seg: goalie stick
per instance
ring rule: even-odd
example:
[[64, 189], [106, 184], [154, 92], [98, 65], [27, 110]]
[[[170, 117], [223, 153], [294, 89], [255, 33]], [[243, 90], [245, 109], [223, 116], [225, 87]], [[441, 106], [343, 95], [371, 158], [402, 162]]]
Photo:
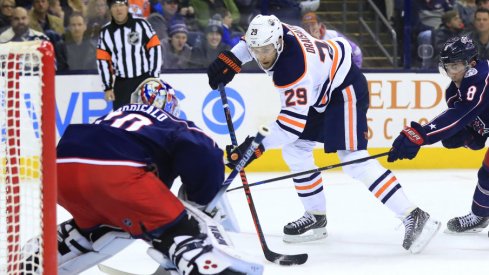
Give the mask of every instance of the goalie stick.
[[[267, 244], [260, 224], [255, 206], [252, 197], [251, 192], [248, 186], [248, 181], [244, 169], [239, 171], [247, 200], [247, 201], [252, 217], [259, 240], [265, 257], [268, 261], [273, 262], [280, 265], [298, 265], [302, 264], [306, 262], [308, 258], [308, 254], [304, 253], [304, 254], [289, 255], [277, 253], [270, 250]], [[224, 84], [220, 83], [218, 87], [228, 128], [232, 144], [236, 147], [238, 145], [233, 124], [229, 106], [226, 95], [225, 90]]]
[[[353, 164], [362, 162], [384, 156], [388, 155], [389, 152], [384, 152], [378, 154], [367, 157], [341, 163], [339, 163], [319, 168], [308, 170], [287, 175], [269, 179], [249, 184], [248, 183], [248, 187], [250, 187], [263, 184], [282, 180], [295, 177], [304, 175], [318, 172], [328, 170], [339, 167], [341, 167]], [[236, 187], [228, 189], [227, 192], [244, 188], [243, 186], [238, 186], [240, 187]]]

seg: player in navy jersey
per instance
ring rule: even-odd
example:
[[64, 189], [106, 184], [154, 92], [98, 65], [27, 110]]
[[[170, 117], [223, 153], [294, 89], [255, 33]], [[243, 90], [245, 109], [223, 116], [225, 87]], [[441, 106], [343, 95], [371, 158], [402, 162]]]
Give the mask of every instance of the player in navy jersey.
[[[208, 217], [195, 206], [204, 206], [212, 200], [220, 188], [224, 180], [223, 152], [216, 143], [192, 122], [176, 118], [180, 106], [170, 85], [157, 79], [149, 79], [144, 81], [131, 97], [132, 104], [126, 105], [98, 119], [92, 124], [73, 124], [68, 127], [57, 145], [58, 201], [74, 218], [58, 225], [58, 261], [60, 274], [76, 274], [114, 255], [136, 238], [145, 240], [151, 247], [148, 254], [167, 268], [176, 270], [180, 274], [261, 274], [262, 265], [235, 258], [229, 239], [218, 223]], [[169, 190], [178, 175], [185, 189], [186, 201], [181, 201]]]
[[[300, 27], [282, 23], [274, 16], [257, 15], [248, 27], [244, 40], [240, 41], [231, 51], [222, 52], [208, 68], [209, 84], [215, 90], [220, 82], [227, 85], [240, 70], [241, 65], [254, 59], [263, 70], [270, 76], [281, 98], [281, 109], [276, 121], [270, 125], [271, 134], [265, 138], [257, 156], [266, 149], [281, 147], [284, 160], [294, 173], [317, 168], [314, 163], [313, 150], [317, 142], [323, 143], [326, 153], [337, 153], [341, 161], [345, 162], [370, 156], [367, 151], [367, 122], [366, 113], [369, 105], [368, 86], [365, 77], [352, 61], [352, 48], [344, 38], [337, 38], [324, 41], [315, 39]], [[399, 182], [391, 171], [381, 166], [377, 160], [373, 159], [364, 162], [343, 167], [344, 171], [353, 178], [360, 181], [405, 224], [405, 234], [403, 247], [414, 253], [420, 252], [428, 243], [441, 225], [407, 199]], [[284, 242], [302, 242], [326, 237], [326, 206], [321, 173], [317, 173], [293, 178], [295, 188], [305, 208], [305, 214], [300, 218], [284, 226]], [[241, 151], [251, 142], [252, 138], [247, 138], [239, 147], [227, 150], [229, 163], [233, 165], [233, 155]]]
[[[468, 36], [450, 38], [444, 45], [440, 57], [440, 70], [453, 80], [446, 91], [447, 110], [423, 126], [415, 122], [411, 122], [411, 126], [404, 129], [394, 142], [388, 158], [390, 162], [405, 158], [411, 159], [416, 156], [421, 146], [435, 143], [439, 141], [447, 148], [455, 148], [464, 147], [474, 150], [483, 149], [489, 132], [489, 93], [488, 89], [489, 77], [489, 60], [478, 60], [477, 48]], [[447, 233], [458, 233], [479, 232], [489, 224], [489, 151], [487, 151], [483, 160], [482, 165], [478, 172], [478, 182], [473, 197], [471, 212], [464, 216], [451, 219], [447, 224]]]

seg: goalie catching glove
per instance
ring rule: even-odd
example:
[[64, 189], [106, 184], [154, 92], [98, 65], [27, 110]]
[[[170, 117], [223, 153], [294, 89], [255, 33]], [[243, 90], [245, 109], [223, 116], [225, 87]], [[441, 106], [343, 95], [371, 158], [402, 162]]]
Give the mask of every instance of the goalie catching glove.
[[[256, 138], [252, 136], [248, 136], [243, 143], [238, 146], [230, 145], [226, 145], [227, 161], [226, 165], [233, 170], [242, 158], [243, 155], [250, 146], [253, 141]], [[247, 166], [254, 160], [258, 158], [262, 155], [265, 150], [264, 146], [260, 143], [253, 155], [248, 160], [243, 168]]]
[[235, 74], [240, 72], [242, 63], [231, 51], [222, 51], [218, 56], [209, 66], [207, 72], [209, 79], [209, 84], [213, 90], [218, 88], [219, 83], [227, 84], [234, 78]]

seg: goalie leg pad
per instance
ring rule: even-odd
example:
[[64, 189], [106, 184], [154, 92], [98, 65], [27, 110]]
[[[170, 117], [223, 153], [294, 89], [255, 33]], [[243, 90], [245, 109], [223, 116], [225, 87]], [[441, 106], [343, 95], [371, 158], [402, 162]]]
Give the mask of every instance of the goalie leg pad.
[[186, 215], [175, 227], [173, 231], [168, 230], [159, 237], [153, 241], [154, 248], [163, 253], [165, 257], [158, 257], [152, 252], [148, 252], [153, 258], [168, 269], [167, 258], [170, 259], [179, 272], [185, 274], [219, 274], [228, 270], [239, 273], [254, 275], [263, 274], [263, 265], [245, 259], [233, 249], [231, 240], [224, 230], [221, 225], [201, 211], [187, 202], [183, 201], [187, 211]]
[[129, 234], [117, 228], [106, 225], [103, 225], [88, 234], [84, 234], [79, 231], [73, 219], [64, 222], [58, 226], [58, 275], [77, 274], [111, 257], [129, 245], [134, 241]]

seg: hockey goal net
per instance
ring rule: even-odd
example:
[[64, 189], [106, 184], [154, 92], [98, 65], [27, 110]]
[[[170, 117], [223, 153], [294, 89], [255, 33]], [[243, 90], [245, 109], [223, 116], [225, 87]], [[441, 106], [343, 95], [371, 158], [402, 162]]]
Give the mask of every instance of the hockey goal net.
[[[55, 127], [54, 54], [52, 45], [45, 41], [33, 41], [31, 42], [12, 42], [0, 45], [0, 188], [0, 274], [49, 274], [56, 274], [57, 243], [56, 238], [56, 177], [55, 154]], [[39, 256], [30, 258], [26, 265], [24, 254], [39, 247]], [[35, 268], [39, 272], [33, 273], [27, 269]], [[34, 245], [28, 240], [36, 240]]]

